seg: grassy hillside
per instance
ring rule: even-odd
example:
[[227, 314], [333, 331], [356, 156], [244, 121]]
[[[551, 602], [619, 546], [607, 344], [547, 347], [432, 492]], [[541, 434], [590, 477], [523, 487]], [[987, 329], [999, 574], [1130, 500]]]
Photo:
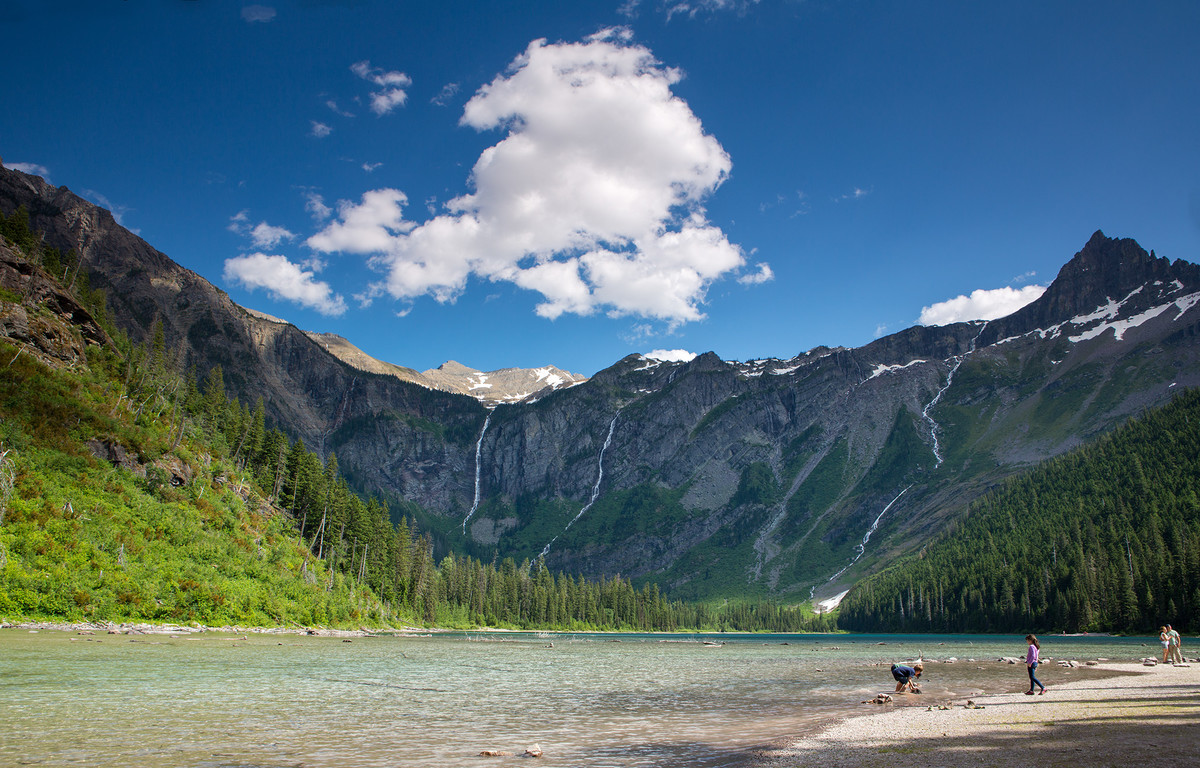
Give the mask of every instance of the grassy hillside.
[[[133, 402], [122, 393], [119, 382], [104, 374], [109, 353], [93, 348], [100, 372], [89, 366], [55, 368], [10, 344], [0, 343], [0, 359], [7, 365], [0, 376], [0, 441], [4, 474], [12, 480], [0, 510], [0, 615], [98, 620], [197, 621], [208, 624], [343, 624], [386, 619], [381, 603], [312, 556], [280, 509], [264, 501], [221, 449], [191, 424], [181, 424], [182, 436], [176, 441], [175, 425], [163, 419], [163, 404]], [[126, 467], [97, 456], [107, 453], [110, 445], [126, 452]]]

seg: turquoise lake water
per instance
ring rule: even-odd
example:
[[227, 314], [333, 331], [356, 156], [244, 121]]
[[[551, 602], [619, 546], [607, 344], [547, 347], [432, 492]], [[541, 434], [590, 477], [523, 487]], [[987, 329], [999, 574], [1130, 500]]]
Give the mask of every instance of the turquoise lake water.
[[[575, 635], [544, 633], [451, 634], [417, 637], [330, 638], [288, 635], [78, 635], [69, 632], [8, 629], [0, 633], [0, 765], [88, 765], [229, 767], [470, 766], [526, 764], [520, 756], [529, 745], [540, 745], [545, 768], [734, 768], [747, 764], [756, 748], [812, 730], [829, 720], [868, 709], [859, 702], [894, 686], [887, 666], [893, 661], [958, 659], [955, 663], [928, 663], [921, 694], [902, 703], [924, 705], [985, 692], [1023, 690], [1028, 681], [1023, 666], [998, 663], [997, 658], [1024, 654], [1022, 637], [906, 635]], [[1043, 637], [1043, 657], [1131, 661], [1157, 653], [1153, 638], [1065, 637]], [[1057, 668], [1051, 660], [1038, 674], [1048, 686], [1097, 674], [1094, 670]], [[482, 758], [485, 749], [515, 752], [515, 757]]]

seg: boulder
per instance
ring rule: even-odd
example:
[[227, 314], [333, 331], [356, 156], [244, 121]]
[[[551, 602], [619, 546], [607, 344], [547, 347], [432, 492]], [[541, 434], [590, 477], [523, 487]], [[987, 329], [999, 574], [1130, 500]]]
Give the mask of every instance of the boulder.
[[154, 462], [154, 465], [168, 475], [170, 485], [174, 487], [180, 487], [189, 485], [195, 476], [192, 467], [173, 454], [165, 454]]
[[136, 457], [129, 454], [121, 444], [108, 440], [92, 439], [87, 444], [89, 451], [98, 459], [109, 463], [116, 467], [121, 467], [136, 473], [139, 469], [144, 475], [144, 469]]

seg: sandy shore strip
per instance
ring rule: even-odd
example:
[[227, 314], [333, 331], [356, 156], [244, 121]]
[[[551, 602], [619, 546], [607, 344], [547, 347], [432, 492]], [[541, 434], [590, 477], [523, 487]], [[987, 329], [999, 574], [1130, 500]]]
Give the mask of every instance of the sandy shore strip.
[[1150, 668], [1134, 663], [1105, 663], [1103, 669], [1132, 674], [1098, 680], [1077, 680], [1049, 687], [1046, 695], [998, 694], [974, 697], [975, 708], [968, 708], [964, 700], [921, 702], [924, 706], [893, 706], [834, 724], [819, 733], [761, 753], [760, 768], [853, 768], [879, 765], [895, 760], [906, 767], [946, 768], [972, 766], [1127, 766], [1142, 762], [1164, 765], [1200, 765], [1200, 665], [1175, 667], [1163, 665]]

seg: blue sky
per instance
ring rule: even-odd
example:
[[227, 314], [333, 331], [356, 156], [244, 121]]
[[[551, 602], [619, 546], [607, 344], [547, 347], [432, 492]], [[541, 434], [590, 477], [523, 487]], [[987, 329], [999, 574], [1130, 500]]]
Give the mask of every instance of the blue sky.
[[341, 334], [377, 358], [423, 370], [450, 359], [484, 370], [552, 364], [588, 376], [632, 352], [682, 349], [736, 359], [791, 356], [818, 345], [858, 346], [913, 325], [1003, 313], [1036, 295], [1096, 230], [1132, 239], [1168, 258], [1200, 261], [1200, 4], [1193, 2], [968, 2], [833, 0], [584, 0], [577, 2], [385, 2], [381, 0], [89, 0], [0, 0], [5, 108], [0, 114], [0, 153], [6, 166], [35, 172], [113, 210], [123, 224], [242, 303], [312, 330]]

